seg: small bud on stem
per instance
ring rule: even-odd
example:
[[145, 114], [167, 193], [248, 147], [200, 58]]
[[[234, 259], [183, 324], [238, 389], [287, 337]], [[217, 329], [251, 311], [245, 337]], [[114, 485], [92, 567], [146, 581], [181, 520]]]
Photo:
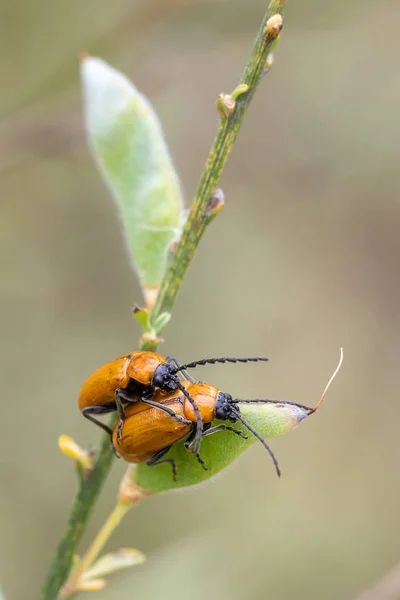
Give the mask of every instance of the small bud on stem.
[[83, 471], [86, 476], [90, 474], [93, 468], [93, 455], [90, 451], [84, 450], [70, 436], [64, 434], [59, 436], [58, 443], [60, 449], [63, 453], [72, 458], [79, 464]]
[[278, 36], [282, 29], [283, 25], [283, 20], [281, 14], [275, 14], [268, 19], [267, 24], [265, 29], [265, 33], [269, 40]]

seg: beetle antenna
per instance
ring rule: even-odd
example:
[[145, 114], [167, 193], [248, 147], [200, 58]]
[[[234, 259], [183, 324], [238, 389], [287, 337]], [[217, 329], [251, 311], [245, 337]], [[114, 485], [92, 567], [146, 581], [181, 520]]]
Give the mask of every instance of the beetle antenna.
[[203, 366], [207, 364], [226, 363], [236, 363], [259, 362], [265, 362], [270, 360], [266, 357], [245, 357], [241, 358], [221, 357], [219, 358], [212, 358], [204, 359], [185, 364], [180, 366], [175, 371], [175, 373], [182, 370], [189, 368], [194, 368], [197, 366]]
[[194, 410], [196, 417], [196, 426], [197, 424], [195, 440], [193, 446], [193, 453], [197, 455], [199, 452], [202, 437], [203, 433], [203, 424], [200, 413], [199, 409], [193, 398], [182, 384], [177, 379], [177, 386], [188, 400], [192, 406]]
[[277, 474], [280, 478], [281, 473], [278, 462], [272, 450], [266, 442], [260, 435], [242, 416], [239, 410], [235, 409], [234, 411], [234, 415], [253, 435], [259, 440], [269, 453], [272, 459], [276, 469]]
[[304, 405], [295, 402], [289, 401], [276, 400], [266, 399], [233, 399], [229, 404], [238, 404], [242, 403], [251, 404], [261, 403], [266, 404], [287, 405], [293, 406], [309, 411], [310, 415], [314, 410], [314, 409]]
[[334, 372], [330, 378], [319, 400], [314, 408], [311, 408], [294, 402], [288, 401], [284, 401], [264, 399], [233, 399], [229, 404], [249, 403], [263, 403], [282, 404], [296, 406], [296, 407], [304, 409], [308, 411], [308, 416], [314, 413], [319, 408], [327, 393], [329, 388], [340, 369], [343, 361], [343, 348], [340, 348], [340, 357], [339, 362]]
[[312, 408], [309, 414], [311, 414], [317, 411], [325, 397], [331, 384], [335, 378], [341, 367], [343, 360], [343, 348], [340, 348], [340, 357], [339, 362], [336, 368], [325, 387], [323, 392], [319, 400], [314, 408]]

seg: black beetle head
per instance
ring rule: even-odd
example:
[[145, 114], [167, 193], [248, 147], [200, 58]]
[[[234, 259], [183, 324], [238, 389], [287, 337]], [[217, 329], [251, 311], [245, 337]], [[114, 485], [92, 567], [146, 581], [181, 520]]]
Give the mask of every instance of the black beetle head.
[[236, 414], [236, 410], [232, 402], [232, 396], [227, 393], [219, 392], [217, 398], [216, 403], [216, 407], [215, 418], [222, 420], [228, 420], [234, 423], [237, 419]]
[[157, 368], [154, 373], [152, 379], [152, 385], [161, 389], [169, 393], [175, 392], [178, 388], [178, 379], [175, 373], [176, 369], [172, 364], [168, 363], [161, 363]]

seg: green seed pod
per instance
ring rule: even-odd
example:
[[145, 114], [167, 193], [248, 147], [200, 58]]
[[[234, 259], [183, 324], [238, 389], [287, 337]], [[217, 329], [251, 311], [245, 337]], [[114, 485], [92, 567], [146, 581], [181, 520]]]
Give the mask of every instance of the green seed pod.
[[[136, 484], [147, 491], [156, 492], [197, 484], [210, 478], [226, 467], [247, 448], [258, 440], [249, 432], [239, 422], [234, 425], [249, 437], [244, 439], [228, 431], [222, 431], [204, 438], [201, 444], [200, 454], [208, 470], [203, 469], [193, 454], [184, 448], [183, 442], [179, 442], [172, 447], [167, 456], [175, 461], [177, 473], [177, 480], [173, 481], [170, 464], [153, 467], [149, 467], [143, 463], [132, 468], [132, 476]], [[290, 404], [270, 403], [271, 404], [239, 405], [241, 413], [248, 423], [263, 437], [272, 437], [290, 431], [300, 423], [312, 410]], [[222, 421], [215, 421], [212, 425], [218, 425]]]
[[139, 277], [148, 307], [152, 306], [166, 268], [170, 245], [180, 236], [183, 223], [183, 204], [179, 181], [170, 157], [157, 116], [148, 101], [126, 77], [98, 58], [84, 57], [81, 69], [83, 86], [85, 122], [89, 143], [101, 172], [119, 208], [132, 261]]

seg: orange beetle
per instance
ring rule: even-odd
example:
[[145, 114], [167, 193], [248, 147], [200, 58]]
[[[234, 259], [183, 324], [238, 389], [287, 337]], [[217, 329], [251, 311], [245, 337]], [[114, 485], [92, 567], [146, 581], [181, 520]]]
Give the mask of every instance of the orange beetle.
[[[120, 456], [127, 462], [136, 463], [146, 462], [150, 467], [166, 463], [171, 464], [174, 478], [176, 480], [176, 467], [173, 459], [164, 457], [174, 443], [179, 441], [188, 436], [185, 445], [187, 449], [191, 448], [197, 434], [195, 410], [180, 389], [171, 394], [167, 394], [161, 391], [157, 391], [153, 398], [155, 402], [169, 409], [170, 414], [165, 413], [142, 402], [138, 402], [125, 407], [125, 421], [116, 420], [113, 432], [113, 445]], [[201, 416], [203, 426], [202, 437], [224, 430], [228, 430], [245, 438], [242, 431], [223, 423], [211, 427], [212, 421], [216, 419], [228, 421], [234, 423], [239, 421], [254, 435], [258, 438], [271, 455], [278, 475], [280, 471], [276, 458], [264, 439], [248, 424], [242, 416], [238, 405], [239, 400], [233, 400], [231, 395], [220, 391], [216, 387], [203, 383], [192, 383], [188, 381], [181, 381], [182, 385], [194, 400]], [[193, 450], [202, 467], [206, 469], [205, 465], [198, 452]], [[264, 403], [277, 402], [269, 400], [256, 400]], [[247, 399], [239, 402], [249, 402]]]
[[[93, 414], [105, 414], [117, 410], [121, 421], [125, 418], [124, 404], [140, 401], [146, 402], [148, 397], [153, 395], [157, 387], [166, 392], [172, 392], [182, 387], [177, 373], [180, 367], [173, 358], [166, 358], [154, 352], [142, 351], [135, 351], [120, 357], [98, 368], [85, 382], [80, 391], [78, 402], [82, 414], [111, 435], [112, 431], [109, 427], [96, 419]], [[169, 413], [162, 405], [160, 409]], [[200, 414], [198, 418], [201, 425]], [[184, 387], [182, 393], [186, 393]], [[153, 407], [154, 402], [150, 402]]]
[[140, 400], [170, 415], [164, 404], [156, 406], [155, 401], [150, 400], [157, 388], [168, 393], [172, 393], [179, 389], [184, 394], [191, 405], [196, 416], [197, 434], [194, 451], [198, 452], [201, 440], [202, 426], [202, 419], [198, 408], [190, 394], [182, 384], [177, 373], [182, 372], [189, 378], [184, 369], [206, 364], [268, 361], [266, 357], [230, 358], [210, 358], [186, 364], [181, 366], [174, 358], [169, 357], [165, 358], [158, 353], [146, 351], [133, 351], [114, 360], [97, 369], [85, 382], [81, 388], [78, 401], [79, 407], [83, 415], [111, 435], [111, 429], [93, 416], [108, 413], [117, 410], [121, 421], [125, 418], [125, 406], [130, 403], [134, 403]]

